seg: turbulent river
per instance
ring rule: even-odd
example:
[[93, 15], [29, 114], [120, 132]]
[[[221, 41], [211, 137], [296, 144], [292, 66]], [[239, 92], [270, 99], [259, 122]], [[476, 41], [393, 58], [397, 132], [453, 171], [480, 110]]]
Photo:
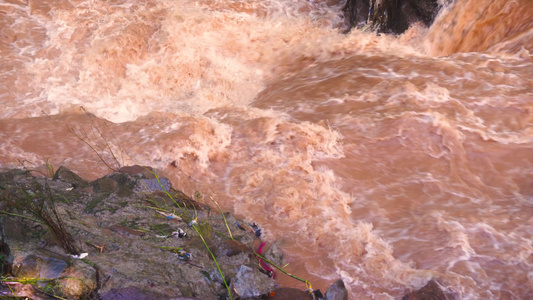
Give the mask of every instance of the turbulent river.
[[[67, 166], [89, 180], [106, 174], [116, 163], [156, 166], [179, 189], [192, 196], [198, 190], [205, 198], [214, 197], [224, 209], [262, 227], [266, 241], [280, 240], [291, 261], [286, 268], [324, 291], [335, 279], [344, 279], [352, 299], [397, 299], [433, 278], [460, 299], [533, 299], [533, 0], [457, 0], [443, 9], [430, 29], [415, 24], [403, 35], [393, 36], [355, 30], [346, 35], [341, 1], [269, 0], [109, 0], [0, 0], [0, 166], [44, 169], [45, 161]], [[304, 289], [300, 282], [279, 276], [280, 284]]]

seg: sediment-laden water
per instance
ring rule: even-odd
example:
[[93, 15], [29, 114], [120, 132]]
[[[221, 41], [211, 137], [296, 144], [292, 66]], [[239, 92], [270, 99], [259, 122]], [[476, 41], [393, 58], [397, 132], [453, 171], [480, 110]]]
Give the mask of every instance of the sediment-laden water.
[[[96, 152], [113, 168], [115, 163], [152, 165], [161, 169], [178, 188], [191, 195], [196, 191], [215, 199], [227, 210], [261, 225], [267, 241], [281, 239], [292, 262], [287, 268], [323, 290], [339, 277], [345, 281], [352, 299], [394, 299], [434, 278], [461, 299], [532, 299], [533, 293], [533, 1], [457, 0], [444, 9], [429, 30], [416, 25], [399, 37], [356, 31], [343, 35], [342, 1], [255, 1], [41, 0], [0, 0], [0, 166], [42, 168], [47, 161], [67, 166], [91, 180], [109, 171]], [[278, 276], [282, 285], [303, 288], [302, 283]]]

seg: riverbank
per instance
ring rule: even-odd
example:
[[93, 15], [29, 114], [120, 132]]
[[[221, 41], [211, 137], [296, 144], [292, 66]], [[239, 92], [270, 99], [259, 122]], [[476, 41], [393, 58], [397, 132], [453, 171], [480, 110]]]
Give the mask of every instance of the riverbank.
[[[216, 201], [198, 193], [192, 198], [174, 189], [168, 179], [161, 177], [151, 168], [131, 165], [89, 183], [65, 167], [60, 167], [51, 178], [39, 172], [17, 169], [8, 170], [0, 174], [2, 225], [2, 295], [40, 299], [134, 299], [230, 299], [229, 290], [233, 299], [261, 299], [266, 298], [285, 299], [284, 294], [307, 298], [307, 292], [284, 288], [278, 290], [275, 280], [276, 272], [283, 276], [275, 267], [286, 265], [283, 253], [276, 243], [264, 245], [261, 239], [261, 230], [259, 226], [247, 223], [219, 210]], [[328, 296], [345, 298], [346, 292], [341, 282], [335, 285]], [[267, 260], [263, 260], [256, 254], [262, 250]], [[203, 204], [207, 201], [213, 202], [211, 206]], [[302, 282], [302, 288], [311, 284]]]

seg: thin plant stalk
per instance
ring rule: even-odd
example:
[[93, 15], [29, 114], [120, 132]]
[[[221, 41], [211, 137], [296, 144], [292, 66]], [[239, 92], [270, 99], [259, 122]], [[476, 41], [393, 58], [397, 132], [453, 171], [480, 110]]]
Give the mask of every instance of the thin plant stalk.
[[193, 226], [192, 226], [202, 240], [206, 248], [210, 254], [213, 259], [222, 278], [227, 290], [231, 300], [233, 300], [232, 294], [226, 281], [222, 271], [214, 255], [207, 244], [205, 240], [198, 230], [194, 224]]
[[90, 139], [85, 132], [81, 133], [79, 132], [68, 124], [65, 125], [68, 131], [85, 144], [91, 149], [104, 164], [109, 170], [114, 171], [117, 169], [111, 166], [110, 166], [101, 153], [91, 144]]
[[216, 205], [218, 207], [223, 218], [226, 226], [230, 235], [231, 240], [234, 240], [233, 236], [226, 219], [224, 214], [221, 208], [217, 202], [211, 197], [210, 198]]
[[[233, 298], [229, 287], [221, 269], [214, 255], [207, 244], [204, 238], [195, 224], [191, 222], [191, 225], [201, 239], [212, 258], [222, 278], [229, 295], [230, 299], [233, 300]], [[185, 213], [183, 209], [172, 196], [164, 187], [155, 171], [151, 171], [154, 176], [159, 184], [163, 189], [168, 197], [173, 200], [174, 203]], [[190, 211], [189, 213], [189, 217], [191, 217]], [[193, 207], [194, 209], [194, 204]]]
[[[68, 124], [65, 124], [67, 131], [73, 135], [85, 144], [91, 149], [110, 171], [117, 171], [124, 163], [124, 154], [120, 146], [116, 137], [113, 132], [105, 122], [98, 123], [95, 116], [91, 114], [82, 106], [81, 108], [86, 114], [88, 116], [94, 120], [93, 125], [90, 126], [91, 133], [97, 137], [95, 139], [91, 139], [85, 130], [78, 130]], [[104, 156], [105, 153], [110, 154], [112, 162], [108, 162]], [[121, 157], [118, 157], [113, 149], [113, 145], [114, 143]], [[100, 140], [104, 145], [99, 145], [95, 140]], [[105, 132], [101, 128], [102, 126], [105, 130]]]
[[29, 217], [22, 215], [14, 213], [12, 213], [5, 211], [0, 211], [0, 214], [3, 214], [18, 217], [31, 220], [38, 223], [45, 225], [46, 224], [42, 221], [38, 220], [34, 218]]
[[[91, 129], [96, 131], [105, 144], [107, 150], [112, 157], [112, 158], [117, 166], [117, 168], [121, 168], [119, 167], [124, 164], [123, 152], [122, 149], [118, 143], [118, 139], [116, 137], [113, 133], [113, 132], [105, 122], [103, 122], [99, 125], [103, 125], [113, 139], [115, 144], [118, 145], [120, 156], [120, 161], [119, 159], [115, 154], [115, 152], [111, 149], [111, 145], [108, 140], [107, 136], [101, 131], [99, 127], [95, 127], [91, 126]], [[82, 105], [81, 109], [90, 117], [96, 118], [93, 116], [95, 115], [90, 114]]]
[[70, 254], [79, 255], [80, 253], [75, 245], [72, 237], [65, 227], [56, 209], [54, 196], [46, 181], [42, 184], [34, 180], [32, 186], [24, 187], [16, 187], [6, 193], [2, 198], [9, 199], [13, 199], [15, 207], [27, 212], [34, 217], [34, 219], [13, 213], [2, 211], [2, 213], [18, 217], [24, 217], [44, 224], [50, 231], [64, 250]]
[[48, 159], [45, 159], [45, 165], [47, 169], [48, 175], [52, 178], [54, 175], [54, 168], [52, 160]]

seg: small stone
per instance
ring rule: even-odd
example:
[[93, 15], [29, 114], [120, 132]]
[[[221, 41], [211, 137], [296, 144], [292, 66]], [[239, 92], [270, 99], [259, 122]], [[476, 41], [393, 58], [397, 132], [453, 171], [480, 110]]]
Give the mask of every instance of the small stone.
[[60, 166], [56, 172], [53, 177], [53, 180], [58, 180], [69, 183], [75, 188], [83, 188], [88, 187], [89, 183], [73, 172], [67, 168], [63, 166]]
[[338, 280], [332, 284], [326, 292], [325, 295], [325, 299], [328, 300], [348, 300], [348, 293], [342, 280]]
[[83, 262], [79, 261], [74, 261], [72, 266], [66, 269], [62, 274], [61, 279], [59, 279], [59, 286], [61, 293], [69, 299], [82, 299], [84, 298], [97, 288], [96, 273], [95, 269], [91, 267]]

